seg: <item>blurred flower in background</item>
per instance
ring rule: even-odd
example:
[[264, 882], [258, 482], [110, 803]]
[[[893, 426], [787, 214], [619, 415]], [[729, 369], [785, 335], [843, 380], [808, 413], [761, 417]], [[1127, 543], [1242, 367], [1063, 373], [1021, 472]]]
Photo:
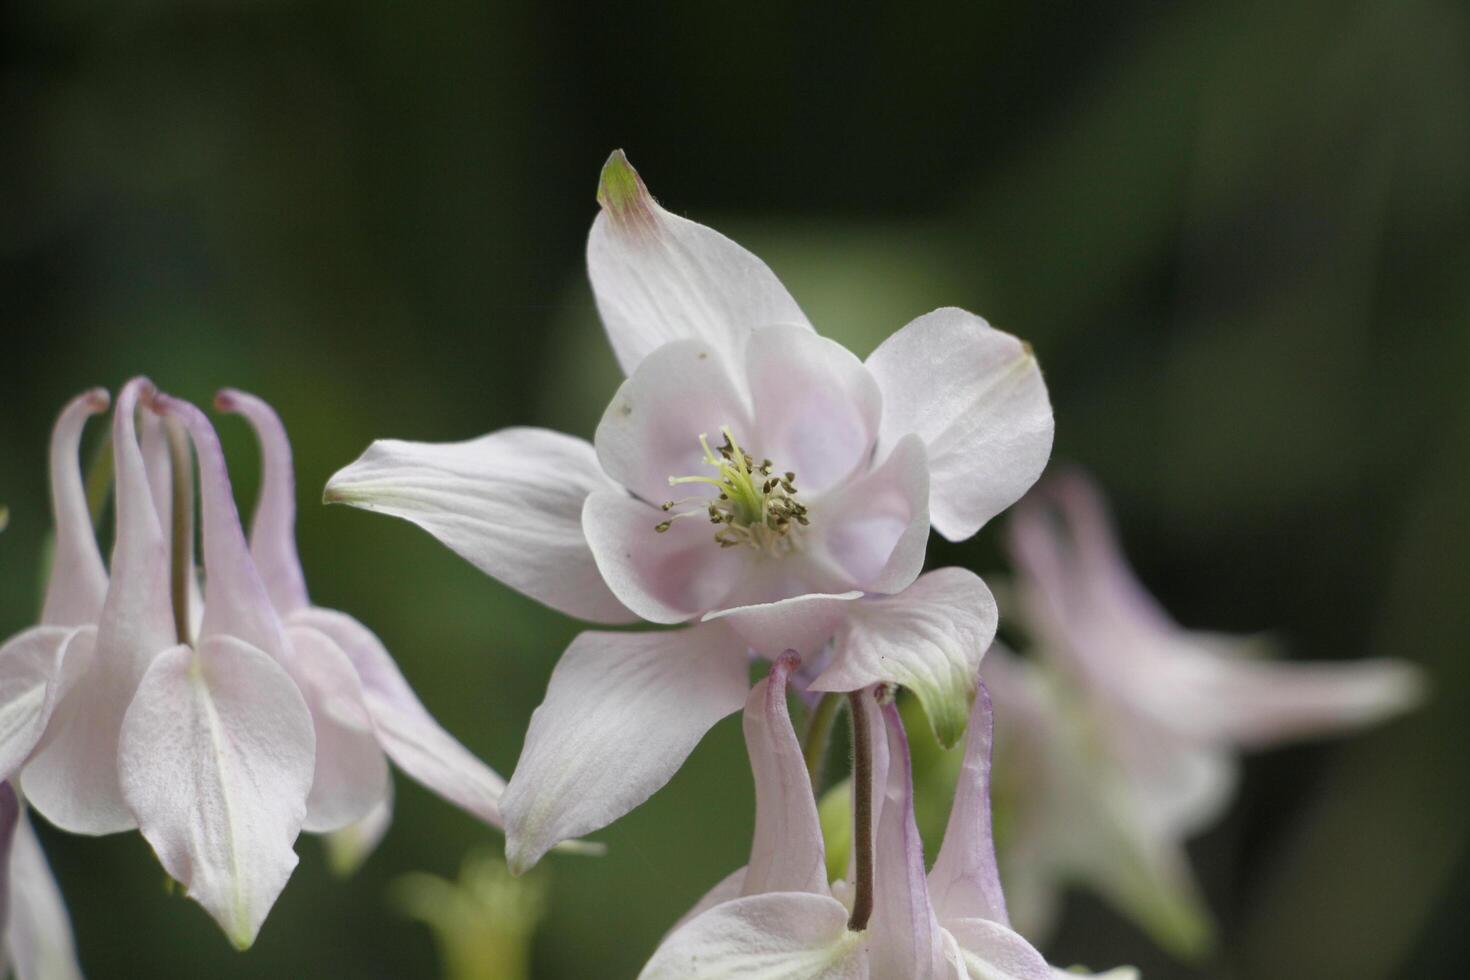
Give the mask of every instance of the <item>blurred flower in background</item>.
[[405, 914], [430, 926], [443, 964], [442, 980], [532, 980], [531, 955], [533, 934], [544, 917], [548, 895], [546, 872], [540, 871], [513, 877], [501, 857], [488, 851], [476, 850], [466, 856], [456, 881], [425, 873], [401, 875], [393, 884], [391, 894], [395, 905]]

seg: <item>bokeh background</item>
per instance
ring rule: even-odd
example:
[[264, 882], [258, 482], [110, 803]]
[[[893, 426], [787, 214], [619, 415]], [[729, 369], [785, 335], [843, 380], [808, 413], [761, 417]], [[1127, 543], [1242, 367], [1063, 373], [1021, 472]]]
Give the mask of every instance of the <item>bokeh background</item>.
[[[0, 5], [0, 499], [12, 512], [0, 549], [0, 633], [34, 620], [46, 515], [43, 448], [54, 412], [75, 391], [145, 371], [167, 389], [202, 402], [227, 383], [259, 393], [278, 407], [297, 443], [302, 557], [317, 602], [355, 612], [383, 636], [433, 712], [507, 775], [556, 657], [579, 627], [487, 579], [410, 525], [317, 502], [324, 479], [378, 436], [454, 440], [513, 424], [545, 424], [589, 437], [617, 376], [590, 302], [582, 256], [601, 161], [623, 146], [665, 205], [731, 233], [767, 259], [821, 329], [863, 354], [914, 315], [959, 304], [1032, 341], [1047, 375], [1057, 413], [1057, 456], [1088, 465], [1110, 489], [1140, 574], [1187, 626], [1274, 634], [1299, 659], [1407, 656], [1430, 670], [1436, 693], [1426, 711], [1362, 737], [1253, 757], [1232, 816], [1192, 848], [1224, 940], [1207, 963], [1176, 964], [1101, 904], [1078, 896], [1052, 951], [1057, 962], [1139, 963], [1149, 978], [1461, 977], [1467, 952], [1470, 630], [1470, 9], [1452, 0], [891, 4], [786, 4], [139, 0], [123, 4], [23, 1]], [[237, 955], [199, 909], [174, 895], [138, 836], [80, 839], [42, 828], [91, 977], [433, 977], [438, 969], [429, 932], [394, 909], [389, 885], [409, 870], [452, 874], [468, 848], [499, 843], [495, 834], [401, 779], [396, 820], [382, 848], [351, 881], [332, 877], [314, 838], [253, 951]], [[536, 978], [632, 977], [667, 925], [747, 852], [752, 792], [737, 720], [721, 723], [665, 792], [605, 833], [608, 857], [549, 860], [546, 918], [533, 951]], [[961, 547], [934, 542], [929, 561], [1001, 570], [995, 526]], [[242, 423], [219, 421], [245, 506], [254, 498], [256, 450]]]

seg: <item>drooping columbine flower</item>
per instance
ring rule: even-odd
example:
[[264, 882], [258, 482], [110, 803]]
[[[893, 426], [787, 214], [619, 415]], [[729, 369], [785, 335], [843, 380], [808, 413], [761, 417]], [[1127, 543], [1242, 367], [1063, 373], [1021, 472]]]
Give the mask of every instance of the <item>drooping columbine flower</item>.
[[[859, 696], [853, 731], [871, 747], [861, 767], [874, 788], [871, 811], [855, 817], [858, 833], [869, 838], [870, 865], [860, 856], [852, 879], [828, 888], [821, 831], [805, 763], [786, 709], [786, 684], [792, 661], [783, 657], [751, 694], [746, 706], [745, 733], [756, 782], [757, 816], [750, 863], [707, 894], [663, 942], [641, 974], [641, 980], [683, 980], [735, 976], [761, 980], [1048, 980], [1061, 975], [1009, 925], [994, 856], [988, 803], [991, 729], [988, 694], [980, 687], [970, 724], [964, 766], [942, 846], [932, 871], [925, 875], [922, 844], [915, 825], [908, 745], [894, 705], [879, 706], [869, 692]], [[1135, 975], [1130, 971], [1114, 971], [1116, 980]]]
[[1053, 418], [1030, 348], [963, 310], [943, 309], [921, 317], [890, 338], [865, 362], [816, 333], [780, 282], [759, 259], [714, 231], [661, 209], [622, 155], [616, 152], [604, 168], [587, 255], [597, 304], [619, 362], [628, 375], [599, 423], [594, 444], [540, 429], [512, 428], [465, 443], [434, 445], [381, 440], [329, 481], [325, 498], [413, 520], [489, 574], [556, 609], [595, 622], [691, 623], [676, 633], [584, 633], [573, 642], [553, 675], [503, 802], [512, 868], [527, 868], [556, 842], [600, 828], [643, 801], [672, 775], [706, 730], [745, 700], [747, 656], [797, 649], [815, 666], [815, 691], [846, 691], [888, 681], [914, 689], [946, 745], [963, 732], [979, 661], [995, 630], [995, 604], [981, 580], [953, 568], [920, 577], [930, 525], [950, 539], [964, 539], [1017, 498], [1038, 476], [1050, 451]]
[[1179, 955], [1197, 952], [1209, 941], [1209, 917], [1190, 872], [1184, 842], [1217, 820], [1233, 795], [1240, 751], [1363, 727], [1404, 711], [1418, 702], [1423, 685], [1418, 670], [1400, 661], [1370, 660], [1348, 663], [1281, 663], [1262, 658], [1258, 639], [1189, 631], [1179, 626], [1135, 578], [1124, 559], [1100, 493], [1083, 475], [1072, 471], [1043, 484], [1019, 506], [1009, 528], [1009, 546], [1019, 573], [1018, 600], [1038, 657], [1024, 661], [992, 649], [982, 671], [996, 696], [1005, 779], [998, 800], [1008, 817], [1000, 854], [1021, 930], [1034, 939], [1046, 935], [1064, 885], [1075, 881], [1099, 892]]

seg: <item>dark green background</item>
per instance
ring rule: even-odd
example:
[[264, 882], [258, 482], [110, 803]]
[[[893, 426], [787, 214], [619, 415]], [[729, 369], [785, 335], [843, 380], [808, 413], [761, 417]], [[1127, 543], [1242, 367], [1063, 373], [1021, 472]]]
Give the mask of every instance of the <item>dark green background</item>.
[[[913, 316], [940, 305], [965, 305], [1036, 345], [1057, 410], [1057, 455], [1092, 467], [1115, 495], [1127, 544], [1145, 580], [1189, 626], [1276, 633], [1297, 658], [1411, 657], [1431, 670], [1436, 692], [1427, 711], [1366, 737], [1254, 758], [1233, 815], [1193, 849], [1225, 934], [1221, 956], [1198, 969], [1171, 963], [1101, 906], [1074, 901], [1054, 958], [1144, 965], [1147, 977], [1364, 978], [1459, 976], [1465, 962], [1466, 854], [1470, 505], [1470, 12], [1459, 2], [978, 2], [937, 5], [440, 3], [24, 0], [0, 6], [0, 496], [13, 520], [0, 545], [0, 632], [33, 621], [45, 515], [44, 444], [54, 411], [75, 391], [145, 371], [169, 391], [203, 402], [222, 384], [252, 389], [277, 405], [297, 442], [303, 558], [316, 601], [357, 613], [384, 637], [437, 717], [506, 775], [556, 656], [578, 627], [487, 579], [408, 524], [315, 503], [326, 477], [379, 435], [440, 441], [531, 422], [589, 435], [617, 376], [591, 306], [581, 262], [598, 169], [610, 149], [624, 146], [665, 205], [730, 232], [769, 260], [821, 330], [863, 353]], [[165, 894], [161, 872], [136, 834], [92, 841], [44, 831], [92, 977], [408, 977], [435, 973], [429, 934], [390, 909], [386, 884], [405, 870], [454, 871], [464, 850], [493, 834], [402, 780], [397, 819], [379, 854], [349, 883], [329, 877], [314, 839], [252, 952], [237, 955], [195, 905]], [[706, 887], [744, 860], [751, 820], [748, 768], [735, 720], [720, 724], [669, 788], [606, 834], [607, 859], [552, 859], [552, 912], [538, 939], [536, 977], [631, 977], [665, 928]], [[932, 545], [929, 561], [1000, 570], [994, 526], [964, 546]], [[221, 421], [242, 501], [254, 499], [255, 449], [240, 422]]]

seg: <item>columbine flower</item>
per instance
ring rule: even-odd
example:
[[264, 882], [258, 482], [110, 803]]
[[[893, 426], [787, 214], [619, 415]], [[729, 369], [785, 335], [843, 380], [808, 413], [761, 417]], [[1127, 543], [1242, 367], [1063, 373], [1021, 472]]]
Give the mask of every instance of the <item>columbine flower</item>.
[[[942, 846], [932, 870], [925, 875], [922, 844], [915, 824], [908, 745], [895, 706], [880, 706], [869, 691], [855, 698], [854, 733], [871, 747], [854, 776], [875, 788], [868, 813], [858, 801], [854, 824], [861, 839], [853, 879], [828, 888], [820, 825], [804, 760], [787, 712], [785, 686], [794, 661], [782, 657], [746, 703], [745, 733], [756, 784], [756, 822], [750, 863], [707, 894], [663, 942], [641, 974], [642, 980], [681, 980], [733, 976], [794, 980], [966, 980], [1047, 980], [1060, 975], [1009, 924], [994, 857], [988, 802], [991, 730], [989, 697], [981, 687], [974, 704], [962, 773]], [[1109, 974], [1121, 980], [1132, 971]]]
[[885, 342], [865, 363], [816, 333], [779, 281], [759, 259], [716, 232], [662, 210], [619, 152], [604, 167], [587, 255], [594, 294], [615, 353], [627, 376], [599, 424], [593, 444], [545, 430], [517, 428], [446, 446], [380, 440], [329, 482], [325, 497], [412, 520], [494, 577], [560, 611], [600, 623], [692, 623], [677, 633], [582, 633], [568, 649], [535, 716], [503, 803], [512, 868], [527, 868], [557, 841], [599, 829], [663, 786], [712, 724], [741, 706], [747, 687], [747, 656], [797, 649], [817, 667], [812, 691], [847, 691], [884, 681], [913, 688], [946, 745], [962, 733], [979, 661], [995, 629], [994, 601], [978, 577], [954, 568], [919, 577], [930, 525], [950, 539], [966, 539], [1034, 482], [1049, 454], [1053, 424], [1044, 385], [1028, 347], [963, 310], [943, 309], [919, 318]]
[[1403, 662], [1380, 660], [1327, 664], [1279, 663], [1262, 658], [1258, 639], [1188, 631], [1176, 624], [1139, 583], [1126, 564], [1100, 494], [1088, 480], [1073, 472], [1045, 484], [1020, 505], [1009, 529], [1009, 545], [1019, 571], [1018, 598], [1039, 657], [1025, 662], [992, 649], [982, 671], [997, 696], [1000, 748], [1007, 772], [999, 797], [1008, 817], [1001, 852], [1023, 933], [1036, 938], [1047, 932], [1064, 882], [1075, 881], [1093, 887], [1179, 954], [1195, 953], [1209, 940], [1209, 920], [1189, 869], [1183, 842], [1216, 821], [1234, 793], [1240, 750], [1362, 727], [1406, 710], [1419, 700], [1423, 683], [1417, 670]]

